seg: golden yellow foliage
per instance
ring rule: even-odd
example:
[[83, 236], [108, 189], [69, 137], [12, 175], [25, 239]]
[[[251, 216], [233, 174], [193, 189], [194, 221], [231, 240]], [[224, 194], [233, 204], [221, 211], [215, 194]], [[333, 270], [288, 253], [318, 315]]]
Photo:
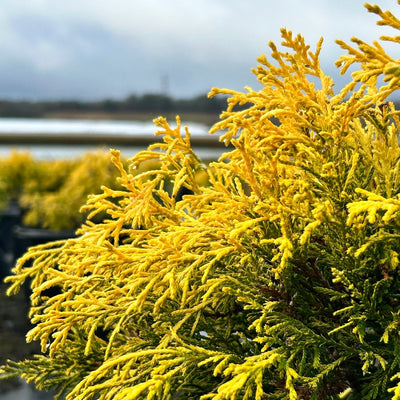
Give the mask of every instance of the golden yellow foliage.
[[89, 152], [76, 159], [53, 161], [37, 161], [34, 168], [35, 176], [24, 184], [24, 192], [18, 201], [25, 211], [23, 220], [26, 225], [61, 230], [74, 229], [82, 224], [85, 215], [79, 212], [81, 207], [86, 203], [87, 197], [91, 194], [101, 192], [101, 186], [106, 185], [114, 189], [118, 186], [116, 179], [118, 171], [110, 161], [108, 152], [100, 151]]
[[31, 178], [32, 168], [34, 161], [33, 157], [28, 153], [24, 152], [12, 151], [8, 157], [0, 158], [0, 210], [7, 206], [10, 201], [19, 197], [23, 189], [23, 184]]
[[[377, 41], [372, 46], [354, 38], [356, 48], [339, 41], [348, 54], [337, 61], [344, 71], [357, 62], [361, 69], [353, 74], [353, 81], [335, 95], [332, 79], [322, 72], [319, 61], [322, 40], [312, 52], [302, 37], [282, 28], [283, 51], [270, 42], [271, 59], [261, 55], [255, 74], [263, 89], [256, 91], [248, 87], [244, 93], [226, 89], [213, 89], [209, 95], [229, 94], [228, 107], [210, 133], [222, 132], [221, 141], [234, 147], [209, 166], [203, 164], [191, 148], [188, 128], [171, 128], [163, 117], [155, 121], [163, 140], [133, 157], [125, 168], [116, 149], [111, 156], [120, 173], [118, 190], [104, 185], [102, 193], [91, 196], [83, 210], [89, 215], [74, 239], [34, 247], [19, 260], [9, 281], [9, 294], [15, 293], [26, 279], [30, 279], [32, 289], [30, 318], [34, 326], [26, 339], [41, 341], [43, 355], [20, 363], [9, 362], [3, 371], [9, 375], [17, 374], [43, 388], [55, 387], [70, 400], [110, 399], [242, 399], [400, 399], [399, 385], [387, 390], [400, 375], [400, 309], [398, 265], [400, 218], [400, 160], [398, 111], [386, 98], [400, 87], [399, 61], [391, 58]], [[379, 23], [400, 29], [400, 22], [390, 13], [368, 4], [366, 8], [382, 17]], [[143, 164], [159, 160], [154, 170], [137, 173]], [[177, 202], [178, 192], [183, 186], [192, 192]], [[58, 288], [59, 294], [49, 297], [48, 288]], [[207, 185], [200, 184], [198, 174], [205, 174]], [[99, 223], [92, 220], [100, 213], [107, 215]], [[384, 39], [399, 43], [399, 36]]]

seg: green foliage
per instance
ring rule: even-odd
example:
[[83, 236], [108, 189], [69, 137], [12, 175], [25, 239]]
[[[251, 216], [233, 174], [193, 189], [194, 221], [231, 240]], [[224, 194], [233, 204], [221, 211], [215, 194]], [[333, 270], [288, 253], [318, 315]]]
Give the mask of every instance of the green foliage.
[[[37, 246], [22, 257], [14, 269], [15, 275], [8, 277], [10, 295], [27, 279], [31, 279], [31, 320], [34, 326], [26, 340], [40, 340], [43, 354], [32, 360], [8, 363], [2, 371], [5, 376], [19, 375], [43, 388], [56, 388], [70, 400], [189, 399], [236, 400], [293, 399], [400, 399], [400, 295], [399, 291], [400, 213], [400, 180], [399, 111], [385, 99], [400, 88], [400, 63], [387, 55], [377, 41], [372, 46], [354, 38], [357, 48], [338, 42], [348, 52], [337, 62], [344, 72], [351, 64], [360, 63], [360, 70], [354, 73], [352, 82], [335, 95], [332, 80], [322, 72], [318, 59], [322, 41], [313, 53], [302, 38], [282, 29], [284, 52], [270, 42], [272, 61], [261, 55], [255, 74], [264, 88], [243, 93], [225, 89], [214, 89], [210, 95], [229, 94], [228, 107], [211, 131], [224, 130], [221, 140], [234, 148], [209, 166], [204, 165], [191, 148], [189, 130], [172, 129], [163, 117], [156, 121], [164, 140], [135, 156], [124, 166], [116, 150], [111, 155], [120, 173], [118, 189], [104, 186], [102, 193], [91, 196], [83, 210], [89, 215], [74, 239]], [[390, 13], [368, 5], [368, 9], [381, 17], [380, 24], [400, 29], [400, 22]], [[150, 160], [159, 160], [151, 171], [137, 171]], [[183, 186], [192, 192], [177, 201], [179, 191]], [[59, 293], [49, 298], [47, 289], [56, 287]], [[107, 215], [99, 223], [94, 220], [99, 213]], [[207, 185], [198, 180], [199, 174], [205, 174]], [[383, 39], [399, 42], [399, 37]]]

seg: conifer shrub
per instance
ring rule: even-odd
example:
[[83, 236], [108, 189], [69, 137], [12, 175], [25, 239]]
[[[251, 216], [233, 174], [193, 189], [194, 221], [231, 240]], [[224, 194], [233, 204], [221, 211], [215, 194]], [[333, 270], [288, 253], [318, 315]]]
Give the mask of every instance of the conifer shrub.
[[[210, 133], [222, 130], [221, 141], [234, 147], [209, 166], [204, 165], [191, 148], [189, 129], [171, 128], [163, 117], [155, 120], [163, 140], [132, 158], [126, 168], [121, 164], [118, 151], [112, 150], [112, 158], [120, 173], [118, 190], [104, 186], [101, 194], [91, 196], [85, 207], [88, 217], [74, 239], [34, 247], [17, 262], [13, 276], [8, 277], [10, 295], [18, 291], [24, 281], [30, 277], [32, 290], [30, 318], [34, 327], [27, 335], [27, 341], [40, 340], [42, 353], [31, 360], [8, 363], [2, 370], [3, 377], [20, 376], [44, 389], [55, 388], [69, 400], [188, 399], [214, 400], [255, 399], [400, 399], [400, 281], [399, 275], [400, 229], [400, 178], [399, 113], [387, 99], [400, 88], [400, 62], [389, 56], [377, 41], [371, 45], [355, 38], [352, 45], [337, 41], [346, 53], [336, 63], [343, 73], [352, 65], [359, 65], [350, 84], [335, 94], [332, 79], [321, 71], [319, 60], [321, 41], [313, 52], [301, 36], [282, 29], [283, 51], [270, 42], [271, 57], [261, 56], [255, 73], [263, 88], [258, 91], [211, 90], [210, 97], [218, 93], [229, 94], [228, 107]], [[400, 30], [400, 21], [390, 13], [368, 4], [368, 10], [380, 16], [379, 23]], [[142, 162], [159, 159], [157, 169], [135, 174]], [[191, 193], [176, 201], [180, 187], [186, 187]], [[207, 175], [207, 185], [200, 184], [196, 178], [200, 172]], [[108, 214], [99, 224], [92, 221], [98, 213]], [[49, 298], [47, 288], [57, 287], [60, 293]], [[399, 35], [382, 39], [399, 43]]]
[[32, 175], [33, 166], [35, 162], [31, 154], [24, 152], [12, 151], [9, 156], [0, 158], [0, 211], [5, 209], [11, 201], [16, 201], [22, 194], [24, 183], [30, 180]]
[[[85, 214], [78, 211], [85, 203], [89, 195], [101, 192], [101, 186], [106, 185], [114, 189], [120, 188], [117, 180], [118, 170], [111, 162], [109, 153], [102, 150], [97, 151], [88, 152], [78, 158], [54, 160], [37, 160], [28, 152], [13, 151], [6, 157], [0, 157], [0, 212], [7, 208], [8, 204], [13, 201], [21, 208], [23, 224], [29, 227], [40, 228], [46, 228], [57, 231], [64, 230], [73, 230], [79, 227], [85, 219]], [[150, 163], [146, 169], [153, 168]]]
[[[68, 229], [72, 229], [78, 227], [82, 221], [82, 217], [77, 212], [82, 204], [86, 201], [85, 197], [81, 198], [81, 204], [77, 207], [71, 200], [75, 198], [72, 196], [65, 196], [61, 198], [60, 193], [63, 193], [63, 187], [70, 184], [71, 180], [70, 178], [74, 171], [79, 165], [82, 159], [38, 160], [35, 159], [31, 166], [31, 172], [29, 177], [20, 183], [20, 194], [17, 199], [23, 215], [23, 224], [29, 227], [42, 228], [51, 228], [55, 230]], [[13, 166], [11, 159], [10, 166]], [[50, 199], [54, 199], [53, 204]], [[58, 212], [62, 209], [63, 213]]]
[[73, 230], [80, 226], [84, 220], [85, 214], [79, 212], [81, 207], [85, 204], [88, 196], [101, 192], [101, 186], [105, 185], [113, 189], [120, 188], [117, 179], [118, 171], [110, 160], [109, 153], [102, 151], [97, 151], [86, 153], [77, 159], [65, 160], [51, 160], [37, 161], [35, 167], [36, 173], [34, 179], [30, 179], [24, 186], [24, 190], [19, 202], [24, 211], [23, 220], [27, 226], [49, 228], [56, 231], [65, 230]]

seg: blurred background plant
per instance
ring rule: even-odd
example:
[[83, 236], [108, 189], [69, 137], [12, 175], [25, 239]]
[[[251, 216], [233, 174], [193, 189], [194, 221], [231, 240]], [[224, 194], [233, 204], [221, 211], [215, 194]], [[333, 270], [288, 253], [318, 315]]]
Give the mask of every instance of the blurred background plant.
[[109, 152], [99, 150], [94, 152], [89, 152], [78, 158], [57, 160], [35, 160], [29, 152], [20, 152], [14, 151], [7, 157], [0, 158], [0, 209], [4, 211], [12, 200], [20, 207], [22, 214], [22, 221], [26, 226], [56, 230], [72, 230], [77, 228], [85, 218], [84, 214], [79, 213], [81, 206], [85, 204], [89, 194], [99, 193], [103, 184], [109, 185], [114, 188], [119, 187], [116, 178], [118, 171], [111, 163]]
[[86, 201], [89, 194], [100, 193], [102, 184], [109, 185], [116, 189], [119, 187], [116, 178], [119, 171], [111, 164], [109, 153], [101, 151], [91, 153], [87, 153], [79, 159], [54, 161], [40, 161], [34, 164], [35, 176], [25, 183], [22, 195], [20, 197], [20, 205], [23, 211], [23, 223], [29, 226], [48, 228], [55, 230], [71, 230], [76, 228], [85, 220], [85, 215], [79, 212], [80, 208]]
[[5, 209], [12, 200], [18, 201], [23, 193], [25, 187], [28, 183], [33, 181], [32, 178], [34, 177], [35, 173], [36, 164], [31, 154], [27, 152], [12, 151], [9, 156], [0, 158], [0, 211]]

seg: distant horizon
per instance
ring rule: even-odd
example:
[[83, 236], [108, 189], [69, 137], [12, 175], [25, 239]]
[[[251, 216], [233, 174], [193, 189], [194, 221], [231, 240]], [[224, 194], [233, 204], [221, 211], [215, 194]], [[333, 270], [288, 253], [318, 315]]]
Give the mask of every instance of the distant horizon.
[[148, 91], [150, 92], [136, 93], [131, 93], [125, 96], [118, 97], [114, 97], [84, 98], [77, 97], [43, 98], [26, 98], [0, 97], [0, 101], [21, 102], [35, 103], [58, 102], [67, 102], [90, 103], [96, 103], [110, 100], [118, 102], [127, 100], [130, 96], [136, 96], [139, 98], [146, 96], [158, 96], [168, 98], [174, 100], [191, 100], [202, 97], [207, 98], [209, 91], [202, 93], [195, 94], [186, 96], [175, 96], [171, 94], [167, 94], [159, 92], [153, 91], [155, 92]]

